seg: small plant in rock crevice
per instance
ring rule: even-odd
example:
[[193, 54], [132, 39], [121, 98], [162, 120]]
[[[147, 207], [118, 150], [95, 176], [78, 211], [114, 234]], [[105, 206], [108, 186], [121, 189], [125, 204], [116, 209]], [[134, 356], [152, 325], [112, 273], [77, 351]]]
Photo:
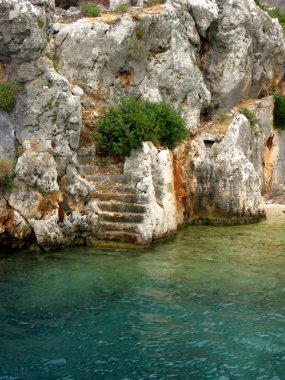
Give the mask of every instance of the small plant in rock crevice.
[[101, 11], [100, 7], [93, 3], [89, 2], [86, 3], [81, 6], [81, 10], [84, 16], [89, 17], [99, 17], [101, 13]]
[[285, 129], [285, 95], [284, 95], [277, 93], [274, 96], [275, 103], [274, 110], [274, 127], [278, 129], [283, 130]]
[[54, 107], [55, 97], [51, 97], [47, 103], [46, 106], [46, 108], [50, 109], [50, 110]]
[[37, 18], [37, 22], [40, 29], [43, 29], [46, 23], [45, 18], [43, 15], [39, 15]]
[[10, 113], [12, 112], [16, 105], [17, 99], [17, 95], [22, 91], [23, 87], [23, 85], [15, 81], [5, 81], [7, 82], [0, 83], [0, 110]]
[[59, 63], [57, 59], [52, 53], [48, 52], [47, 53], [46, 51], [45, 56], [52, 61], [54, 70], [57, 72], [59, 72]]
[[226, 108], [219, 108], [217, 111], [216, 115], [214, 117], [214, 122], [219, 123], [223, 123], [227, 121], [229, 117], [228, 118], [227, 112], [228, 112]]
[[143, 23], [139, 23], [135, 28], [135, 34], [137, 38], [138, 39], [140, 40], [144, 38], [146, 35], [148, 31], [148, 27], [147, 26], [142, 24]]
[[14, 186], [13, 169], [13, 164], [14, 166], [13, 160], [9, 159], [10, 158], [2, 157], [0, 155], [0, 190], [2, 194], [8, 194], [12, 191]]
[[164, 102], [153, 102], [146, 100], [137, 99], [132, 96], [120, 100], [119, 104], [108, 108], [103, 116], [97, 120], [95, 127], [96, 131], [93, 136], [97, 142], [98, 151], [105, 154], [109, 153], [128, 157], [133, 149], [141, 148], [143, 141], [151, 141], [156, 144], [169, 147], [174, 147], [189, 134], [186, 126], [186, 122], [181, 115], [180, 111], [176, 110], [170, 105]]
[[114, 13], [123, 14], [127, 12], [127, 6], [123, 3], [121, 3], [117, 5], [114, 10], [116, 12]]
[[251, 127], [254, 127], [258, 122], [258, 120], [255, 115], [254, 112], [247, 108], [243, 108], [242, 110], [241, 108], [239, 112], [245, 116], [248, 120], [250, 124]]

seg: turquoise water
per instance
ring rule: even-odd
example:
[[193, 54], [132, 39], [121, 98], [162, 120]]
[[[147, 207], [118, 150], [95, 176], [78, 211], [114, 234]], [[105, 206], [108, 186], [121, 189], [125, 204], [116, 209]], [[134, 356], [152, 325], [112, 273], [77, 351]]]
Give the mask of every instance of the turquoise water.
[[180, 232], [174, 240], [160, 243], [147, 250], [113, 251], [79, 248], [45, 254], [3, 254], [0, 259], [0, 380], [58, 380], [113, 379], [131, 380], [144, 379], [245, 379], [272, 380], [285, 379], [285, 221], [276, 221], [247, 226], [225, 227], [189, 227]]

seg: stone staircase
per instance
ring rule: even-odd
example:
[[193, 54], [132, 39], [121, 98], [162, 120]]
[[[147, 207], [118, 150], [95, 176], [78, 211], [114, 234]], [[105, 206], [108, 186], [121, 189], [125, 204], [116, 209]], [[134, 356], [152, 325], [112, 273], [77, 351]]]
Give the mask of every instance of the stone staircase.
[[124, 159], [113, 156], [104, 157], [96, 155], [86, 155], [84, 156], [78, 155], [78, 161], [80, 165], [80, 175], [90, 182], [96, 185], [96, 190], [93, 197], [96, 201], [99, 208], [99, 228], [95, 238], [99, 241], [109, 241], [142, 245], [147, 243], [139, 231], [139, 226], [144, 220], [144, 215], [146, 211], [146, 199], [137, 195], [135, 189], [130, 186], [130, 176], [124, 173]]

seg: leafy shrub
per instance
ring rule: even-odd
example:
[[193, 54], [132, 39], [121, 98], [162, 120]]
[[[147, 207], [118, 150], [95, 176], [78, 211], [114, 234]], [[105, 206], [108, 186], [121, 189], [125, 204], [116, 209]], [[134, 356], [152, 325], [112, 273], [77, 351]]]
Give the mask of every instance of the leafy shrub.
[[138, 0], [130, 0], [130, 5], [132, 6], [136, 6], [138, 4]]
[[245, 117], [246, 115], [246, 117], [250, 123], [251, 127], [255, 126], [258, 122], [258, 120], [255, 115], [251, 110], [247, 108], [244, 108], [240, 110], [240, 113], [244, 115]]
[[90, 2], [89, 2], [82, 5], [81, 10], [84, 16], [89, 17], [99, 17], [101, 12], [100, 7], [97, 6], [97, 5]]
[[0, 191], [3, 193], [9, 193], [12, 191], [14, 183], [13, 176], [13, 162], [12, 160], [5, 157], [0, 157]]
[[285, 129], [285, 96], [280, 94], [275, 94], [274, 97], [275, 101], [274, 114], [274, 126], [278, 129]]
[[127, 6], [125, 4], [121, 3], [117, 5], [114, 10], [116, 12], [114, 13], [123, 14], [127, 12]]
[[185, 138], [188, 134], [185, 121], [182, 117], [180, 112], [174, 109], [168, 104], [164, 102], [160, 102], [156, 103], [145, 100], [139, 100], [134, 97], [122, 98], [120, 104], [116, 106], [109, 107], [102, 118], [98, 119], [96, 125], [97, 132], [93, 135], [97, 141], [98, 150], [103, 153], [110, 153], [120, 155], [129, 156], [132, 149], [137, 149], [142, 147], [143, 141], [150, 141], [170, 147], [174, 147], [177, 143]]
[[6, 81], [8, 82], [0, 83], [0, 110], [4, 111], [9, 113], [12, 112], [15, 106], [17, 101], [17, 97], [18, 93], [22, 90], [23, 86], [19, 83], [14, 81]]
[[165, 0], [154, 0], [154, 4], [156, 4], [160, 5], [165, 3], [167, 1]]

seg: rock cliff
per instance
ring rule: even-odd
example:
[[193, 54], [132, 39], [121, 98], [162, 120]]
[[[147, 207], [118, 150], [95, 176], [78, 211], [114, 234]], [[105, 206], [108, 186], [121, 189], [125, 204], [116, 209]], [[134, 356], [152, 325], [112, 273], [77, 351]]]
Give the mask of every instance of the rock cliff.
[[[70, 18], [65, 10], [58, 13], [55, 25], [53, 18], [55, 9], [53, 0], [1, 0], [0, 5], [0, 86], [8, 82], [21, 83], [15, 107], [10, 111], [0, 106], [0, 157], [14, 162], [13, 170], [9, 175], [14, 183], [8, 191], [3, 184], [5, 174], [0, 166], [1, 193], [0, 214], [0, 245], [48, 249], [75, 244], [96, 244], [101, 240], [145, 244], [155, 239], [175, 232], [178, 226], [187, 223], [244, 223], [258, 221], [266, 216], [262, 196], [285, 185], [284, 157], [285, 143], [284, 134], [273, 128], [274, 97], [269, 96], [273, 85], [281, 88], [284, 71], [284, 40], [282, 28], [255, 4], [254, 0], [233, 1], [229, 0], [169, 0], [164, 4], [129, 8], [129, 12], [121, 15], [107, 11], [97, 18], [80, 17]], [[129, 157], [99, 156], [89, 133], [94, 123], [106, 105], [115, 103], [118, 97], [136, 94], [153, 101], [165, 100], [182, 109], [190, 136], [172, 151], [145, 141], [142, 149], [135, 151]], [[255, 125], [239, 111], [249, 108], [257, 120]]]

